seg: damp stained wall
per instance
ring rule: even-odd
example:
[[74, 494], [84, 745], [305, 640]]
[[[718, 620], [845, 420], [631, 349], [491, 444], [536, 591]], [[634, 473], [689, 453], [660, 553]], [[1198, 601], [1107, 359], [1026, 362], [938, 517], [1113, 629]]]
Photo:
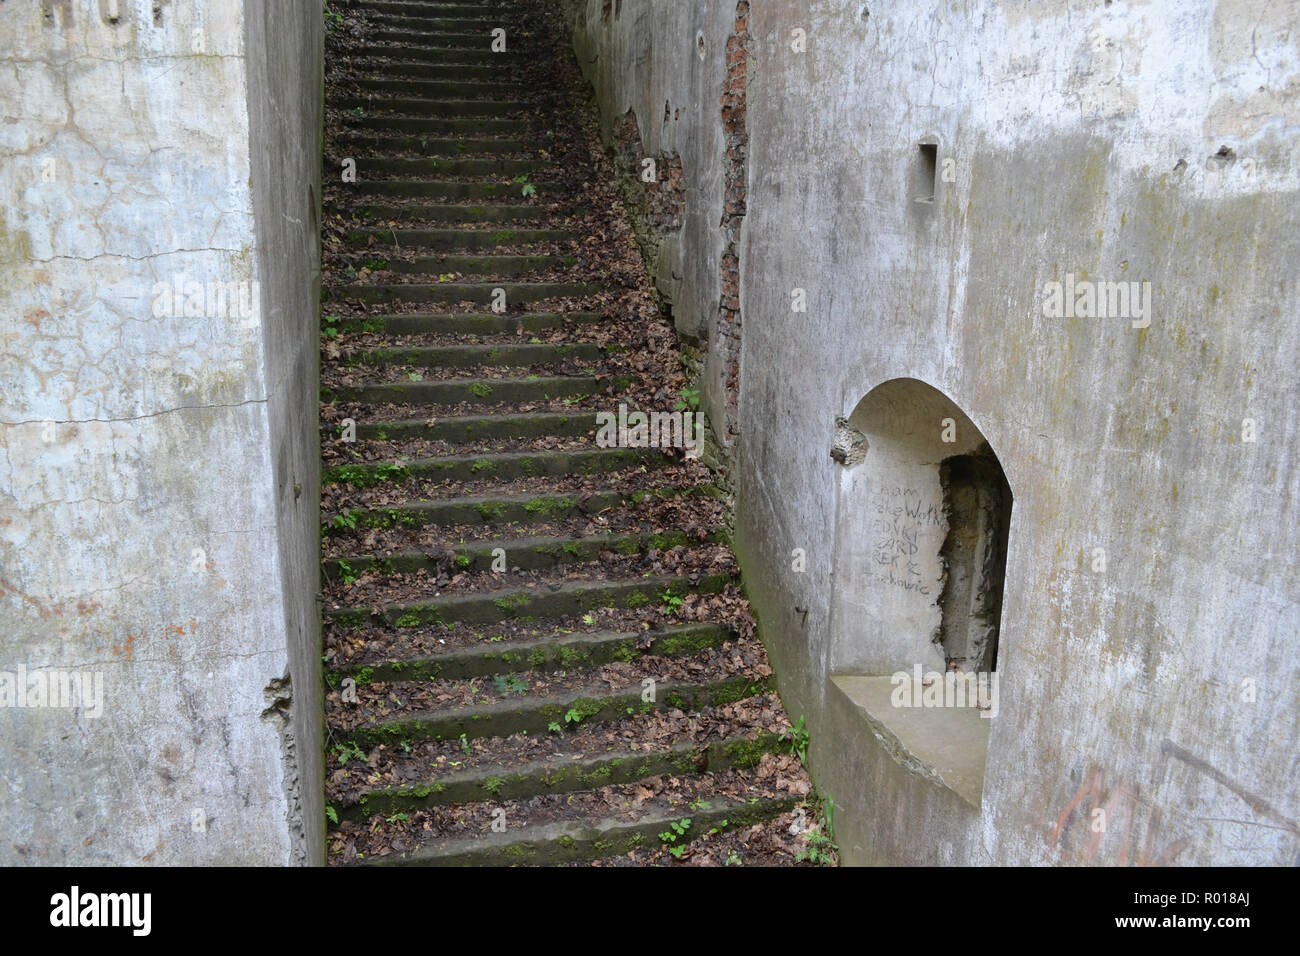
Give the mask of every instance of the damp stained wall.
[[284, 864], [321, 860], [319, 627], [316, 621], [317, 498], [315, 319], [322, 25], [319, 2], [98, 0], [8, 2], [0, 23], [0, 552], [0, 672], [91, 672], [102, 676], [102, 707], [0, 707], [0, 864]]
[[[1300, 260], [1300, 3], [1257, 0], [1087, 3], [794, 0], [748, 4], [747, 207], [740, 252], [742, 330], [738, 436], [731, 449], [737, 495], [737, 546], [789, 713], [808, 715], [815, 781], [834, 798], [842, 860], [857, 863], [1293, 865], [1300, 856], [1300, 581], [1297, 576], [1300, 325], [1295, 263]], [[978, 809], [899, 761], [831, 681], [844, 641], [898, 645], [902, 633], [926, 661], [928, 633], [861, 632], [867, 619], [834, 610], [869, 570], [836, 554], [871, 553], [871, 510], [839, 497], [846, 486], [871, 494], [871, 450], [851, 483], [828, 454], [842, 419], [883, 382], [911, 378], [938, 389], [987, 438], [1014, 492], [998, 661], [1000, 709], [991, 726]], [[593, 85], [607, 130], [633, 110], [649, 151], [677, 151], [689, 193], [670, 292], [679, 329], [708, 327], [717, 313], [726, 155], [720, 108], [737, 0], [602, 3], [568, 0], [576, 57]], [[1044, 314], [1050, 282], [1134, 282], [1150, 313], [1103, 317]], [[714, 422], [723, 414], [722, 371], [711, 349], [703, 399]], [[1091, 809], [1106, 809], [1112, 823], [1093, 840]], [[660, 126], [665, 102], [682, 111]]]

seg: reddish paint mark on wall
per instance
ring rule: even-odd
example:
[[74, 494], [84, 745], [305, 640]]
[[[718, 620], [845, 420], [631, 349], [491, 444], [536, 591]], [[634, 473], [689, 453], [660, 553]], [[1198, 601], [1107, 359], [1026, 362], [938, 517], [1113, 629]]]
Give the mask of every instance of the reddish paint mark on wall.
[[[1153, 806], [1147, 813], [1142, 827], [1141, 846], [1135, 845], [1140, 836], [1132, 831], [1139, 809], [1139, 787], [1131, 781], [1122, 779], [1109, 794], [1103, 789], [1103, 768], [1097, 767], [1057, 818], [1051, 841], [1053, 851], [1061, 850], [1061, 862], [1098, 863], [1103, 844], [1113, 849], [1111, 859], [1116, 865], [1127, 866], [1131, 856], [1136, 866], [1163, 866], [1173, 863], [1191, 841], [1180, 838], [1158, 850], [1161, 811]], [[1075, 813], [1084, 807], [1084, 813]]]

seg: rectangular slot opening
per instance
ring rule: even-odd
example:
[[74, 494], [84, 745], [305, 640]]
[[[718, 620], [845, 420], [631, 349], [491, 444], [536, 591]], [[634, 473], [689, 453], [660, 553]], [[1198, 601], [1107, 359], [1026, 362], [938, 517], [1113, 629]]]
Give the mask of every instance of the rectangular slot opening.
[[916, 202], [933, 203], [935, 196], [935, 185], [937, 173], [937, 143], [923, 143], [919, 144], [920, 157], [916, 181], [917, 187], [915, 197]]

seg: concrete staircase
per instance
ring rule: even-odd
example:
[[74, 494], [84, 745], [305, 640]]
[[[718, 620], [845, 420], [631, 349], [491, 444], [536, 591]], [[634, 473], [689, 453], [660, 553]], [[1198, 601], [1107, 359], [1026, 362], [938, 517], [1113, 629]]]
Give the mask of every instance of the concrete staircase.
[[[353, 6], [329, 40], [325, 278], [322, 330], [323, 570], [331, 862], [460, 865], [606, 863], [793, 863], [799, 840], [789, 831], [809, 784], [784, 732], [789, 729], [722, 533], [724, 505], [707, 469], [676, 450], [597, 447], [595, 415], [619, 404], [666, 412], [682, 401], [670, 327], [652, 307], [630, 232], [615, 204], [610, 172], [584, 124], [588, 104], [574, 101], [555, 64], [565, 53], [543, 22], [544, 3], [373, 2]], [[507, 53], [491, 53], [491, 30], [505, 28]], [[348, 158], [356, 160], [357, 182], [338, 182]]]

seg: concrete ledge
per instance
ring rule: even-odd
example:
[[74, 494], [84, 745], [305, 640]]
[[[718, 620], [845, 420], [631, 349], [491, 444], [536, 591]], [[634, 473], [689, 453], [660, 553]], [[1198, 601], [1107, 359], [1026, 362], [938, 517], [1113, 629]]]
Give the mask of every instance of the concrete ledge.
[[884, 750], [908, 772], [921, 776], [955, 793], [977, 810], [980, 806], [990, 724], [975, 707], [894, 707], [891, 701], [894, 685], [892, 677], [884, 676], [835, 675], [830, 678], [831, 684], [852, 703]]

